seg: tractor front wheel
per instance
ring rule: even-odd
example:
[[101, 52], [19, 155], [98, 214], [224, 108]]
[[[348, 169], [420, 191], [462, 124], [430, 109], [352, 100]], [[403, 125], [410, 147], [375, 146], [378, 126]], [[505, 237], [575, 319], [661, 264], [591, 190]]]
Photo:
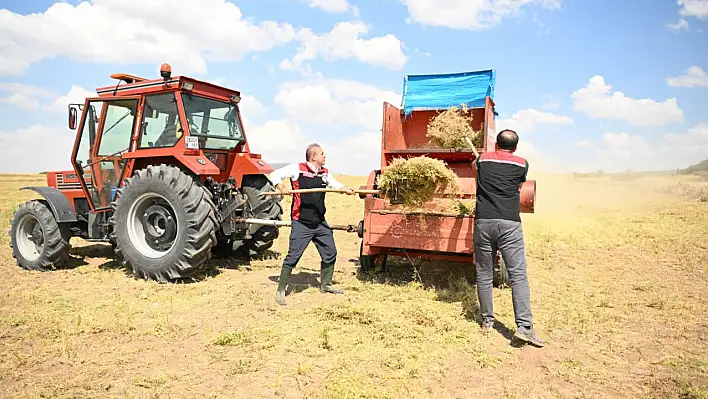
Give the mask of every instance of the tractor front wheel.
[[199, 180], [187, 175], [178, 168], [162, 164], [150, 166], [145, 169], [136, 171], [132, 177], [127, 179], [124, 186], [118, 190], [117, 200], [113, 204], [114, 212], [110, 220], [114, 228], [110, 238], [116, 243], [115, 248], [116, 257], [136, 276], [160, 282], [167, 282], [190, 276], [201, 269], [202, 265], [211, 257], [211, 249], [217, 242], [215, 230], [218, 226], [215, 207], [208, 193]]
[[39, 200], [31, 200], [19, 206], [12, 219], [10, 232], [11, 238], [11, 245], [13, 256], [20, 267], [27, 270], [45, 271], [57, 266], [69, 257], [70, 245], [70, 234], [67, 228], [58, 223], [50, 209]]

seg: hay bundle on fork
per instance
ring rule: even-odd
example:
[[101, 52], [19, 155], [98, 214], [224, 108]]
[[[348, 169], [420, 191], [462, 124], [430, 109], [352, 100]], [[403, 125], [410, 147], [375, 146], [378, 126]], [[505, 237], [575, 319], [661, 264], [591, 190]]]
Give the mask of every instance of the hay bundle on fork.
[[460, 185], [457, 175], [442, 161], [424, 156], [406, 159], [396, 158], [383, 170], [377, 181], [378, 186], [386, 198], [399, 198], [407, 208], [422, 208], [424, 204], [437, 196], [441, 196], [447, 192], [454, 196], [460, 191]]
[[471, 112], [464, 103], [461, 108], [454, 106], [439, 114], [432, 118], [428, 124], [426, 136], [429, 137], [432, 145], [442, 148], [470, 148], [464, 138], [468, 136], [477, 148], [482, 148], [483, 144], [483, 132], [479, 131], [474, 131], [471, 124], [472, 120]]

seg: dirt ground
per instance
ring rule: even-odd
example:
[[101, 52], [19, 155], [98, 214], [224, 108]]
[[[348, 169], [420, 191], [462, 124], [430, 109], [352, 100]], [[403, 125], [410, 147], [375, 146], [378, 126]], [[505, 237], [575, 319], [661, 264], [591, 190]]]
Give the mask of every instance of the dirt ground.
[[[285, 228], [269, 256], [246, 265], [238, 260], [212, 259], [213, 274], [197, 283], [163, 285], [131, 278], [112, 261], [111, 246], [72, 239], [74, 261], [68, 268], [44, 273], [23, 271], [12, 260], [7, 233], [14, 206], [36, 195], [17, 188], [44, 183], [42, 176], [0, 176], [0, 365], [0, 396], [11, 398], [403, 398], [708, 398], [708, 369], [708, 203], [681, 195], [678, 177], [629, 179], [538, 176], [536, 214], [523, 214], [528, 257], [528, 269], [536, 328], [548, 344], [543, 348], [512, 345], [509, 339], [515, 328], [509, 289], [495, 289], [495, 310], [504, 327], [485, 336], [475, 322], [476, 296], [463, 275], [469, 265], [390, 258], [387, 271], [369, 275], [358, 273], [359, 240], [354, 233], [335, 232], [339, 254], [334, 282], [347, 292], [339, 297], [318, 292], [319, 258], [311, 244], [294, 274], [294, 289], [285, 308], [276, 305], [274, 297], [280, 265], [286, 249], [289, 230]], [[328, 217], [331, 223], [359, 223], [363, 202], [356, 197], [328, 195]], [[356, 188], [366, 180], [362, 177], [341, 177]]]

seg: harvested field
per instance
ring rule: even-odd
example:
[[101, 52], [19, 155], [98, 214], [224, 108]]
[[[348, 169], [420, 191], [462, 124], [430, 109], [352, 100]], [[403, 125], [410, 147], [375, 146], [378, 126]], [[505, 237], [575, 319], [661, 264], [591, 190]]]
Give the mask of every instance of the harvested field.
[[[495, 309], [504, 327], [486, 337], [474, 322], [475, 298], [465, 279], [463, 265], [390, 258], [388, 270], [375, 275], [359, 275], [357, 265], [359, 241], [355, 234], [335, 231], [339, 254], [334, 281], [347, 292], [342, 297], [318, 293], [319, 258], [313, 245], [308, 248], [293, 276], [295, 287], [286, 307], [277, 307], [274, 298], [280, 264], [287, 248], [288, 230], [284, 230], [269, 256], [246, 267], [241, 260], [212, 259], [213, 274], [193, 284], [163, 285], [129, 278], [112, 260], [110, 247], [72, 238], [74, 261], [68, 269], [42, 273], [19, 270], [11, 256], [7, 232], [14, 207], [36, 194], [17, 190], [24, 185], [44, 184], [44, 176], [0, 176], [0, 272], [0, 397], [17, 398], [198, 398], [475, 398], [706, 398], [708, 394], [708, 294], [708, 204], [683, 193], [680, 184], [690, 184], [696, 193], [704, 183], [671, 177], [648, 177], [625, 181], [606, 177], [579, 179], [568, 176], [532, 176], [538, 180], [536, 214], [523, 214], [533, 312], [540, 335], [549, 343], [544, 349], [511, 346], [508, 338], [515, 329], [509, 289], [495, 289]], [[363, 201], [354, 196], [328, 195], [328, 219], [333, 223], [357, 223], [362, 215]], [[337, 177], [354, 188], [365, 183], [365, 177]]]

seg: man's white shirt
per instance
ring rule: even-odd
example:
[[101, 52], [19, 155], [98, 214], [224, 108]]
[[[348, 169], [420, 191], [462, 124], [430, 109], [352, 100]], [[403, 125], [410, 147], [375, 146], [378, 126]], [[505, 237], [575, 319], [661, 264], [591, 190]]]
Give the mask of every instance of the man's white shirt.
[[[293, 163], [274, 171], [269, 176], [269, 180], [274, 184], [282, 183], [285, 178], [289, 178], [293, 181], [297, 180], [301, 172], [300, 170], [299, 163]], [[327, 188], [332, 188], [336, 189], [343, 188], [345, 185], [337, 181], [328, 169], [328, 173], [322, 176], [323, 179], [327, 185]], [[319, 172], [319, 168], [308, 162], [308, 166], [314, 171]]]

